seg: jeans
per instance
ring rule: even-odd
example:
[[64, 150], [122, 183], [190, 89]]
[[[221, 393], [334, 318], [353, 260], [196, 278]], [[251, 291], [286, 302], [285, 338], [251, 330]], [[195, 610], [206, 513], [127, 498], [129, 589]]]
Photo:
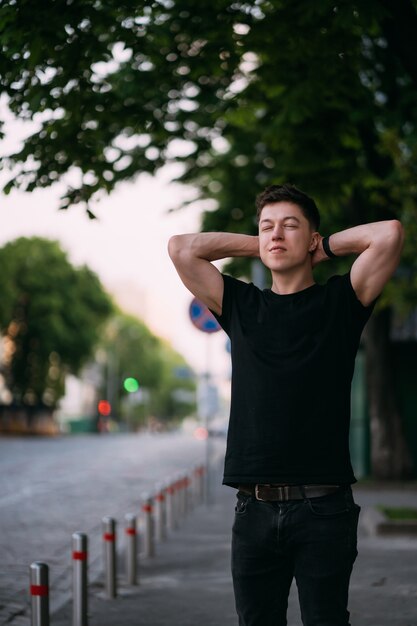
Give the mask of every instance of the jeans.
[[349, 626], [348, 591], [350, 576], [357, 553], [357, 527], [360, 508], [353, 500], [351, 488], [347, 486], [333, 494], [320, 497], [282, 502], [264, 502], [242, 492], [238, 492], [232, 536], [232, 570], [236, 607], [239, 618], [239, 626], [287, 626], [288, 597], [292, 579], [296, 579], [303, 626]]

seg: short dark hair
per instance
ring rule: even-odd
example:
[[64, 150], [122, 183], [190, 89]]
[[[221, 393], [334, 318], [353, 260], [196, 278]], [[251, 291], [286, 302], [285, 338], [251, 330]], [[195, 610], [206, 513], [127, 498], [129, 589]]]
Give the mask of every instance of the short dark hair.
[[259, 222], [262, 210], [265, 205], [282, 202], [290, 202], [298, 206], [314, 230], [318, 230], [320, 226], [320, 215], [318, 209], [314, 200], [295, 186], [287, 184], [281, 185], [271, 185], [264, 189], [256, 198], [257, 216], [257, 221]]

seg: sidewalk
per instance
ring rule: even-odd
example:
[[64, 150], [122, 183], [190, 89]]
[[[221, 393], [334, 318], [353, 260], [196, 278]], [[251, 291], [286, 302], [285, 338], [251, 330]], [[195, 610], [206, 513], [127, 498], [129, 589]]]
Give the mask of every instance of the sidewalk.
[[[223, 486], [217, 480], [211, 505], [201, 505], [190, 514], [181, 527], [162, 544], [157, 544], [157, 555], [152, 559], [143, 560], [140, 566], [140, 584], [135, 588], [129, 588], [120, 582], [118, 599], [110, 600], [104, 599], [101, 582], [91, 585], [89, 593], [89, 626], [237, 626], [230, 572], [230, 532], [234, 511], [235, 491]], [[388, 539], [367, 536], [360, 528], [359, 554], [351, 581], [350, 606], [352, 626], [417, 626], [417, 539]], [[383, 504], [417, 506], [417, 490], [359, 488], [355, 488], [355, 497], [363, 510], [378, 503]], [[293, 584], [289, 603], [288, 626], [301, 626], [296, 589]], [[50, 620], [54, 626], [68, 626], [71, 622], [71, 606], [67, 605]]]
[[[212, 503], [208, 505], [203, 504], [190, 513], [179, 528], [163, 543], [156, 545], [156, 556], [142, 561], [139, 566], [139, 585], [133, 589], [121, 584], [118, 599], [110, 600], [103, 598], [102, 584], [90, 586], [89, 607], [89, 626], [224, 626], [236, 623], [230, 568], [230, 530], [234, 513], [234, 491], [218, 484], [213, 491]], [[51, 618], [53, 626], [68, 626], [71, 622], [71, 607], [67, 606]]]

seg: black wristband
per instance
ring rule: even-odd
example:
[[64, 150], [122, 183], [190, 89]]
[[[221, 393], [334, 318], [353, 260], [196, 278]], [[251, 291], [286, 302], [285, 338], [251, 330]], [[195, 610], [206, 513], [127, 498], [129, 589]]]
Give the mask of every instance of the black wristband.
[[331, 251], [329, 243], [329, 236], [322, 238], [322, 243], [323, 249], [326, 254], [329, 258], [336, 258], [336, 255]]

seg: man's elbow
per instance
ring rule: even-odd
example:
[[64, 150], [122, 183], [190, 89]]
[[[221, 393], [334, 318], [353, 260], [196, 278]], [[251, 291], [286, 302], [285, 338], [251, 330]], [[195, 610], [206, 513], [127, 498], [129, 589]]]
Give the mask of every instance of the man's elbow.
[[172, 261], [177, 269], [191, 265], [193, 262], [194, 257], [192, 251], [192, 246], [193, 236], [185, 234], [171, 236], [168, 242], [168, 253]]
[[171, 236], [168, 242], [168, 253], [170, 257], [173, 261], [178, 258], [180, 254], [184, 249], [184, 235], [175, 235]]
[[405, 235], [404, 228], [399, 220], [395, 219], [387, 222], [387, 226], [389, 230], [388, 235], [389, 240], [393, 248], [400, 252], [403, 246]]
[[178, 248], [178, 240], [179, 236], [178, 235], [174, 235], [169, 238], [167, 247], [169, 256], [173, 260], [177, 252]]

